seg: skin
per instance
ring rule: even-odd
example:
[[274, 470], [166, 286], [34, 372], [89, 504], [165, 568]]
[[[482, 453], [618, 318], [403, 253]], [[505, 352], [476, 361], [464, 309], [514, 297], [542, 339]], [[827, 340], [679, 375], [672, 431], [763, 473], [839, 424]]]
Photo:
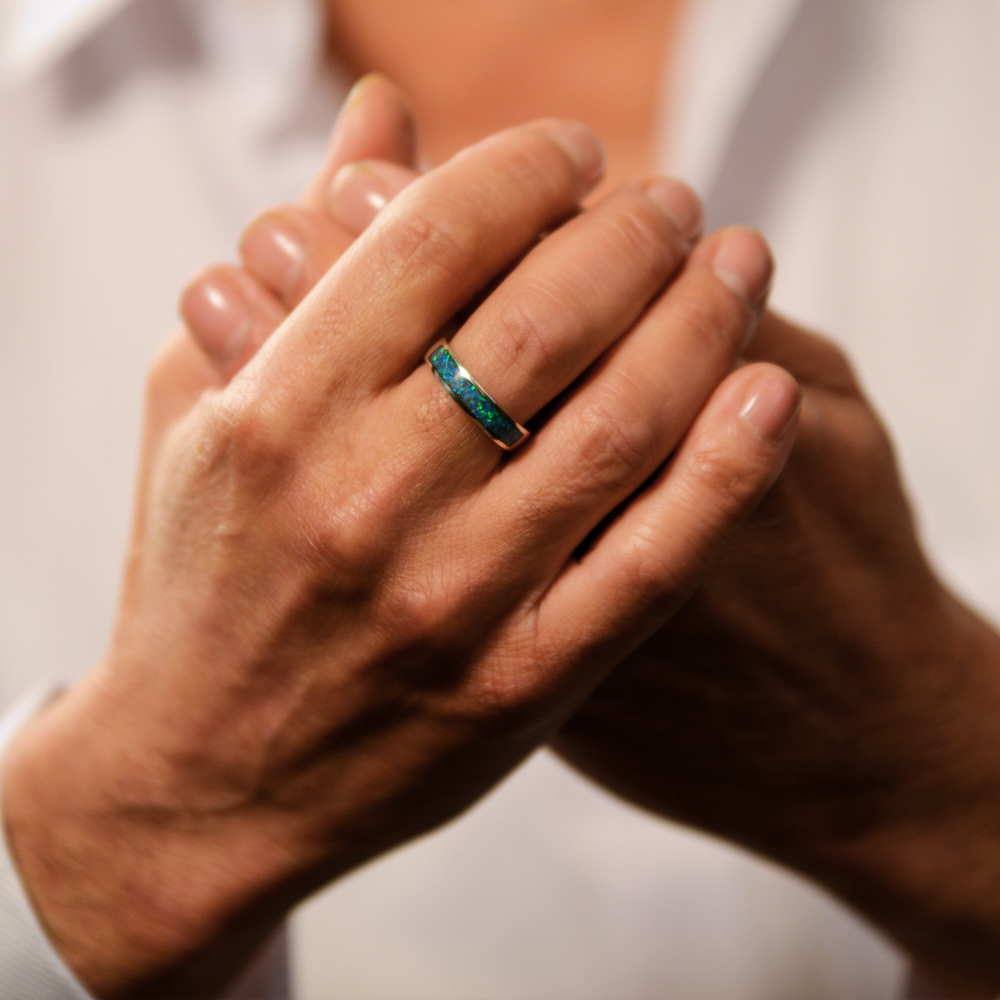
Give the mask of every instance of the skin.
[[[760, 237], [742, 229], [715, 234], [691, 253], [676, 220], [689, 194], [655, 178], [629, 184], [559, 227], [600, 177], [602, 154], [591, 132], [570, 122], [543, 122], [498, 134], [406, 187], [241, 369], [238, 362], [266, 337], [267, 316], [256, 318], [235, 346], [212, 330], [204, 351], [183, 332], [168, 345], [150, 375], [148, 433], [118, 623], [105, 661], [20, 733], [4, 763], [5, 810], [12, 848], [49, 936], [84, 983], [100, 997], [206, 995], [219, 988], [292, 905], [329, 879], [460, 812], [562, 726], [631, 645], [654, 633], [679, 608], [725, 539], [767, 490], [787, 456], [800, 395], [794, 380], [773, 364], [732, 368], [763, 307], [771, 259]], [[456, 352], [515, 418], [535, 426], [531, 442], [508, 459], [457, 408], [420, 360], [444, 323], [473, 299], [482, 302], [453, 339]], [[582, 559], [578, 547], [617, 508], [622, 512]], [[260, 288], [257, 302], [280, 306], [275, 289]]]
[[[950, 996], [988, 997], [1000, 989], [1000, 777], [993, 762], [1000, 757], [994, 722], [1000, 710], [1000, 637], [944, 588], [922, 553], [887, 435], [842, 353], [831, 343], [767, 312], [743, 359], [777, 363], [797, 377], [805, 392], [800, 428], [786, 471], [677, 617], [622, 662], [553, 739], [553, 747], [588, 776], [640, 806], [730, 838], [813, 877], [859, 909], [907, 948], [932, 986]], [[361, 233], [376, 215], [375, 205], [401, 191], [417, 174], [392, 164], [374, 161], [340, 171], [332, 184], [327, 215], [309, 223]], [[244, 267], [262, 286], [284, 279], [263, 267], [256, 222], [241, 242]], [[297, 219], [279, 206], [266, 217], [294, 241]], [[317, 249], [309, 266], [319, 270], [333, 262]], [[391, 98], [384, 79], [369, 84]]]
[[372, 71], [385, 72], [404, 89], [421, 124], [421, 148], [427, 163], [439, 163], [484, 135], [548, 114], [585, 120], [601, 135], [609, 151], [608, 174], [596, 194], [603, 194], [630, 176], [654, 170], [658, 152], [656, 120], [684, 0], [423, 0], [326, 0], [329, 51], [336, 64], [358, 77]]
[[587, 775], [638, 805], [734, 840], [817, 879], [865, 914], [915, 955], [925, 977], [948, 997], [992, 997], [1000, 990], [1000, 795], [1000, 744], [994, 723], [1000, 713], [1000, 636], [944, 588], [922, 553], [888, 438], [841, 353], [828, 342], [768, 315], [746, 354], [782, 364], [801, 381], [805, 394], [799, 432], [788, 465], [776, 485], [682, 612], [611, 675], [555, 739], [555, 748]]

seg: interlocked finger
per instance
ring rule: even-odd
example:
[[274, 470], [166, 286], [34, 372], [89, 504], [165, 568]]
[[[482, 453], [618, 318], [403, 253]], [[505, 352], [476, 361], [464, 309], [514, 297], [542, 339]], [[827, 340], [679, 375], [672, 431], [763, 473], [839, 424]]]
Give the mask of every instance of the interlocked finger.
[[[431, 353], [432, 366], [442, 382], [450, 384], [460, 405], [471, 412], [470, 419], [443, 421], [435, 444], [451, 452], [454, 462], [479, 467], [479, 457], [487, 467], [500, 458], [489, 437], [506, 447], [518, 443], [517, 424], [523, 424], [568, 387], [588, 366], [626, 332], [681, 265], [688, 251], [688, 238], [697, 228], [701, 210], [696, 198], [684, 185], [661, 180], [626, 184], [588, 212], [571, 220], [533, 249], [454, 336], [448, 348]], [[414, 414], [440, 412], [442, 388], [426, 371], [417, 371], [404, 387]], [[463, 366], [479, 386], [470, 386], [464, 373], [455, 373], [456, 363]]]
[[770, 280], [771, 260], [763, 240], [753, 232], [740, 229], [721, 232], [703, 242], [693, 254], [682, 274], [623, 340], [590, 373], [537, 436], [534, 446], [522, 462], [509, 465], [489, 484], [490, 500], [514, 524], [531, 524], [520, 544], [537, 553], [555, 546], [567, 555], [603, 518], [643, 484], [673, 452], [715, 388], [731, 370], [753, 329]]

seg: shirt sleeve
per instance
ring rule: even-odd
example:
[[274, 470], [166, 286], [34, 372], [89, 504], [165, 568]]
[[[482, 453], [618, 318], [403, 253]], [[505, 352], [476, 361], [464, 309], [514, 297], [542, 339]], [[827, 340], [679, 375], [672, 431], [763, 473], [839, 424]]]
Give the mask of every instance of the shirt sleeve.
[[[28, 899], [8, 846], [4, 823], [0, 847], [0, 996], [30, 998], [34, 1000], [93, 1000], [61, 959], [45, 935]], [[54, 696], [55, 689], [42, 687], [19, 701], [0, 718], [0, 760], [4, 756], [11, 739], [38, 710]]]
[[[0, 997], [29, 1000], [94, 1000], [62, 960], [46, 936], [33, 909], [14, 863], [6, 837], [6, 828], [0, 811], [3, 835], [0, 839]], [[286, 928], [282, 927], [226, 992], [222, 1000], [288, 1000], [290, 979]], [[13, 737], [57, 692], [57, 687], [39, 688], [19, 701], [0, 717], [0, 761]]]

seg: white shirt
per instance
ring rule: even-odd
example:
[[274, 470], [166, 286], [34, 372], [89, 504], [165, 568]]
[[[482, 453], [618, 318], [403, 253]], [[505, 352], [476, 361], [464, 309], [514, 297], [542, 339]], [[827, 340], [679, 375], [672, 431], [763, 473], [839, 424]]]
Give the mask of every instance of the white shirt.
[[[307, 0], [0, 0], [4, 82], [0, 88], [0, 324], [0, 696], [10, 701], [31, 684], [74, 675], [100, 657], [110, 626], [125, 531], [143, 370], [173, 318], [175, 295], [190, 272], [213, 258], [228, 257], [243, 221], [265, 204], [292, 197], [317, 160], [344, 87], [319, 69], [315, 10]], [[997, 294], [1000, 151], [1000, 4], [986, 0], [700, 0], [687, 27], [672, 104], [664, 112], [664, 160], [706, 194], [711, 222], [748, 221], [768, 233], [779, 261], [775, 305], [845, 342], [895, 434], [933, 558], [961, 592], [1000, 617], [1000, 519], [995, 512], [1000, 465], [1000, 305]], [[573, 998], [887, 998], [899, 993], [905, 962], [891, 946], [828, 897], [773, 865], [610, 800], [543, 752], [455, 825], [353, 873], [303, 908], [294, 921], [297, 993], [305, 1000], [380, 998]]]

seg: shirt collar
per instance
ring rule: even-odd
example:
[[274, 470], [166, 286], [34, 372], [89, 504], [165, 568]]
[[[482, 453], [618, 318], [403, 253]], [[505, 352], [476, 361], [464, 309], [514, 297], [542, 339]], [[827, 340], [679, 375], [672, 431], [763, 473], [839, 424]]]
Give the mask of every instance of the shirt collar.
[[[311, 81], [322, 58], [323, 37], [321, 8], [316, 0], [175, 0], [185, 11], [211, 62], [225, 72], [240, 78], [283, 77], [287, 93], [298, 90]], [[0, 0], [0, 77], [23, 79], [35, 76], [54, 66], [66, 54], [97, 32], [114, 15], [136, 0]]]
[[668, 107], [662, 141], [664, 152], [662, 158], [670, 172], [685, 179], [704, 195], [709, 192], [723, 162], [732, 133], [763, 74], [783, 42], [804, 0], [692, 0], [682, 27], [674, 70], [667, 85]]
[[319, 103], [324, 111], [332, 96], [342, 98], [347, 86], [338, 73], [325, 66], [322, 5], [316, 0], [21, 0], [19, 0], [0, 0], [0, 82], [33, 79], [56, 67], [64, 56], [96, 35], [117, 15], [135, 6], [137, 16], [143, 13], [141, 8], [174, 3], [195, 37], [199, 62], [220, 86], [230, 91], [229, 113], [244, 125], [266, 135], [296, 125], [296, 119], [312, 114]]
[[[725, 154], [729, 138], [757, 83], [786, 34], [804, 0], [690, 0], [675, 67], [668, 84], [668, 110], [663, 136], [664, 160], [672, 172], [684, 177], [703, 193], [709, 190]], [[260, 61], [280, 63], [290, 90], [300, 91], [310, 80], [320, 53], [309, 50], [319, 36], [316, 0], [271, 0], [190, 0], [218, 58], [238, 70], [260, 67]], [[28, 76], [44, 71], [134, 0], [0, 0], [0, 76]], [[249, 30], [233, 31], [240, 24], [249, 24]], [[260, 39], [266, 37], [270, 43], [262, 48]]]
[[0, 72], [5, 76], [26, 77], [42, 71], [79, 43], [111, 16], [132, 0], [0, 0]]

